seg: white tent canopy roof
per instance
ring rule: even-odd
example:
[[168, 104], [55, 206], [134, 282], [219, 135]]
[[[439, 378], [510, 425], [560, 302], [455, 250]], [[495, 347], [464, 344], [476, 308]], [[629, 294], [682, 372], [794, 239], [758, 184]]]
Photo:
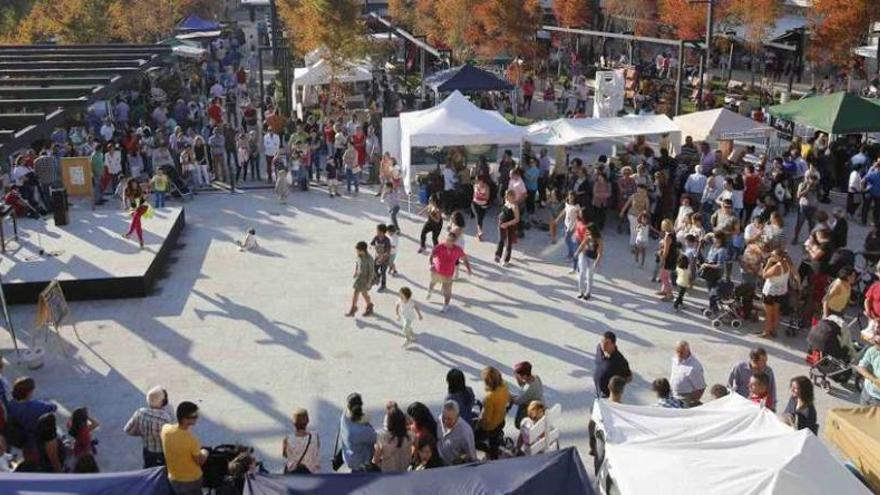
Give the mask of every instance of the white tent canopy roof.
[[859, 56], [875, 59], [877, 58], [877, 45], [868, 45], [859, 47], [854, 49], [854, 53]]
[[200, 59], [206, 53], [205, 49], [199, 47], [183, 44], [172, 47], [172, 54], [187, 58]]
[[675, 117], [674, 121], [679, 127], [684, 136], [690, 136], [696, 141], [754, 138], [766, 137], [774, 130], [770, 127], [724, 108], [715, 109], [692, 113]]
[[715, 493], [747, 493], [757, 495], [815, 495], [832, 493], [867, 494], [867, 490], [827, 449], [809, 430], [795, 431], [785, 425], [769, 410], [759, 407], [735, 393], [693, 409], [672, 409], [614, 404], [603, 400], [595, 401], [593, 415], [606, 439], [605, 449], [608, 472], [622, 493], [672, 493], [681, 495]]
[[496, 111], [480, 109], [459, 92], [455, 91], [441, 103], [429, 109], [400, 114], [401, 131], [404, 138], [409, 137], [411, 146], [423, 147], [430, 146], [448, 146], [498, 144], [519, 144], [525, 130], [510, 123]]
[[[311, 65], [303, 68], [295, 68], [294, 73], [294, 78], [296, 86], [307, 86], [314, 85], [329, 84], [335, 75], [329, 63], [325, 59], [321, 59]], [[348, 64], [344, 67], [336, 72], [335, 77], [336, 81], [344, 83], [364, 81], [368, 81], [372, 79], [372, 73], [370, 68], [366, 63], [360, 64]]]
[[507, 145], [520, 144], [525, 132], [524, 128], [511, 124], [495, 111], [480, 109], [456, 90], [441, 103], [429, 109], [400, 114], [399, 121], [401, 148], [401, 166], [405, 179], [404, 185], [409, 188], [412, 180], [411, 147], [450, 146], [486, 145], [496, 144]]
[[546, 146], [570, 146], [611, 139], [627, 138], [638, 135], [654, 135], [679, 133], [680, 129], [667, 115], [655, 115], [631, 116], [597, 119], [559, 119], [551, 121], [541, 121], [527, 127], [527, 134], [525, 140], [534, 144]]

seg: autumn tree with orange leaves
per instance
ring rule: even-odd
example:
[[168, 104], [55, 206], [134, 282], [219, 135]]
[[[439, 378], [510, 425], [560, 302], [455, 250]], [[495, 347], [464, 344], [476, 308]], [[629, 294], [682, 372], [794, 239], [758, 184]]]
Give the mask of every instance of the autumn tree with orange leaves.
[[811, 14], [813, 26], [810, 49], [808, 55], [813, 62], [826, 62], [830, 61], [841, 64], [846, 64], [852, 57], [852, 49], [859, 46], [874, 21], [880, 20], [880, 6], [876, 0], [814, 0]]
[[368, 44], [364, 37], [366, 28], [361, 16], [362, 3], [355, 0], [278, 0], [276, 4], [277, 10], [288, 37], [293, 38], [293, 47], [296, 54], [302, 56], [315, 49], [323, 49], [323, 57], [330, 65], [333, 70], [339, 70], [349, 62], [363, 58], [367, 54]]
[[466, 38], [480, 57], [493, 58], [502, 54], [506, 54], [528, 60], [533, 60], [538, 56], [540, 45], [535, 42], [535, 35], [541, 24], [543, 11], [539, 0], [481, 0], [473, 7], [473, 18]]
[[196, 14], [206, 18], [212, 18], [214, 13], [219, 9], [219, 2], [215, 0], [113, 0], [107, 12], [109, 20], [110, 31], [114, 38], [134, 43], [154, 43], [166, 38], [173, 32], [177, 22], [187, 15]]
[[[678, 39], [693, 40], [705, 38], [708, 6], [706, 2], [692, 2], [688, 0], [659, 0], [659, 20], [673, 28], [673, 36]], [[730, 0], [712, 0], [714, 7], [714, 17], [715, 21], [725, 18], [729, 10]]]
[[603, 4], [603, 9], [606, 14], [605, 21], [605, 29], [610, 31], [610, 24], [621, 22], [629, 26], [636, 35], [649, 36], [654, 36], [658, 35], [660, 23], [658, 17], [658, 0], [606, 0]]
[[590, 26], [592, 22], [592, 0], [554, 0], [552, 6], [553, 14], [560, 26], [568, 28], [580, 28]]
[[388, 13], [390, 18], [396, 25], [408, 30], [414, 29], [416, 25], [416, 6], [419, 0], [388, 0]]
[[770, 35], [777, 20], [782, 13], [784, 4], [784, 0], [731, 0], [729, 12], [732, 22], [741, 25], [744, 30], [744, 39], [754, 53], [761, 49], [763, 41]]
[[111, 0], [38, 0], [33, 6], [28, 14], [21, 22], [18, 28], [17, 42], [28, 44], [52, 40], [66, 44], [83, 43], [81, 44], [109, 42], [110, 27], [107, 12], [111, 4]]
[[62, 44], [123, 42], [136, 43], [154, 43], [171, 36], [178, 21], [186, 15], [196, 13], [209, 18], [220, 6], [220, 0], [37, 0], [19, 24], [15, 36], [4, 36], [5, 40], [26, 43], [54, 40]]

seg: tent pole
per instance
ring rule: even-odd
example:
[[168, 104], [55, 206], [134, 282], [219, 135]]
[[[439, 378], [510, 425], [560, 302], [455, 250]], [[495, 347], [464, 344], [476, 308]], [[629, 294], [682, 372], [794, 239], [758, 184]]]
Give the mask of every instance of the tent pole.
[[684, 42], [679, 40], [678, 53], [678, 60], [676, 76], [675, 97], [676, 99], [674, 107], [674, 116], [679, 116], [681, 112], [681, 98], [683, 73], [684, 55]]

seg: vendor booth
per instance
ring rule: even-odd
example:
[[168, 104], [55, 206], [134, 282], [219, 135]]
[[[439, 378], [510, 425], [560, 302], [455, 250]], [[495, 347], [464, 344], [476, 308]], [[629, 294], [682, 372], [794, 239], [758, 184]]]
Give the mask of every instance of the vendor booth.
[[722, 494], [812, 495], [843, 493], [850, 495], [869, 494], [869, 490], [833, 456], [816, 436], [806, 429], [797, 431], [782, 423], [774, 413], [736, 394], [691, 409], [674, 409], [616, 404], [603, 400], [594, 401], [593, 414], [600, 440], [596, 450], [605, 454], [597, 477], [601, 493], [639, 494], [648, 493], [687, 495]]
[[204, 31], [213, 31], [221, 28], [220, 24], [216, 22], [206, 20], [197, 15], [193, 14], [186, 17], [176, 26], [176, 31], [182, 33], [186, 33]]
[[870, 132], [880, 132], [880, 106], [874, 101], [854, 94], [842, 92], [827, 95], [815, 96], [796, 101], [769, 107], [768, 111], [774, 117], [835, 135], [855, 134]]
[[825, 426], [825, 437], [840, 450], [843, 455], [860, 474], [876, 493], [880, 493], [880, 407], [834, 408], [828, 414]]
[[673, 120], [680, 128], [683, 136], [690, 136], [696, 141], [706, 141], [715, 142], [728, 140], [746, 140], [750, 139], [765, 140], [775, 131], [769, 126], [724, 108], [720, 108], [676, 116]]
[[439, 101], [441, 93], [448, 93], [453, 91], [468, 92], [503, 91], [513, 91], [513, 85], [492, 73], [469, 64], [461, 66], [443, 70], [426, 77], [424, 82], [426, 86], [432, 88]]
[[207, 52], [207, 50], [201, 47], [199, 43], [195, 41], [182, 40], [175, 38], [170, 38], [163, 41], [161, 43], [172, 47], [172, 54], [179, 57], [197, 60], [201, 60]]
[[455, 91], [437, 106], [425, 110], [402, 113], [399, 118], [384, 118], [382, 138], [383, 150], [390, 153], [400, 164], [406, 192], [410, 193], [413, 176], [412, 169], [412, 147], [418, 147], [492, 145], [520, 145], [526, 129], [511, 124], [497, 112], [478, 108], [459, 92]]
[[650, 115], [636, 116], [631, 116], [596, 119], [559, 119], [551, 121], [543, 121], [530, 125], [527, 129], [525, 140], [530, 143], [541, 146], [573, 146], [606, 140], [612, 140], [630, 138], [636, 136], [669, 135], [672, 146], [676, 149], [681, 145], [681, 133], [678, 126], [665, 115]]
[[[372, 69], [368, 62], [352, 63], [347, 63], [342, 67], [335, 70], [326, 59], [320, 59], [310, 66], [294, 69], [294, 80], [292, 84], [293, 103], [299, 117], [302, 118], [303, 106], [317, 105], [317, 96], [311, 87], [325, 85], [334, 82], [346, 84], [347, 83], [367, 82], [372, 80]], [[301, 95], [297, 90], [301, 87]]]

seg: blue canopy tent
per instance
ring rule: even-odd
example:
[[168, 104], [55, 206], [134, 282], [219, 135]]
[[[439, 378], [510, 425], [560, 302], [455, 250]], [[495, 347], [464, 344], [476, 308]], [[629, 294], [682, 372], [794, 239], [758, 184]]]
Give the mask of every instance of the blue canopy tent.
[[220, 24], [216, 22], [210, 21], [203, 19], [197, 15], [193, 14], [188, 16], [177, 26], [176, 31], [181, 32], [208, 31], [212, 31], [220, 29]]
[[164, 467], [136, 471], [111, 473], [85, 474], [8, 473], [0, 473], [0, 493], [7, 494], [52, 495], [114, 495], [118, 494], [135, 495], [173, 495]]
[[433, 89], [437, 93], [459, 91], [463, 93], [478, 91], [509, 91], [514, 88], [510, 83], [492, 73], [469, 64], [460, 66], [435, 73], [425, 79], [425, 84]]
[[483, 464], [478, 463], [406, 473], [390, 473], [320, 474], [299, 476], [259, 475], [249, 480], [245, 487], [244, 495], [277, 495], [282, 494], [315, 495], [321, 494], [394, 495], [424, 494], [441, 495], [526, 495], [537, 494], [594, 495], [594, 491], [576, 449], [570, 447], [559, 451], [533, 456], [495, 461]]

